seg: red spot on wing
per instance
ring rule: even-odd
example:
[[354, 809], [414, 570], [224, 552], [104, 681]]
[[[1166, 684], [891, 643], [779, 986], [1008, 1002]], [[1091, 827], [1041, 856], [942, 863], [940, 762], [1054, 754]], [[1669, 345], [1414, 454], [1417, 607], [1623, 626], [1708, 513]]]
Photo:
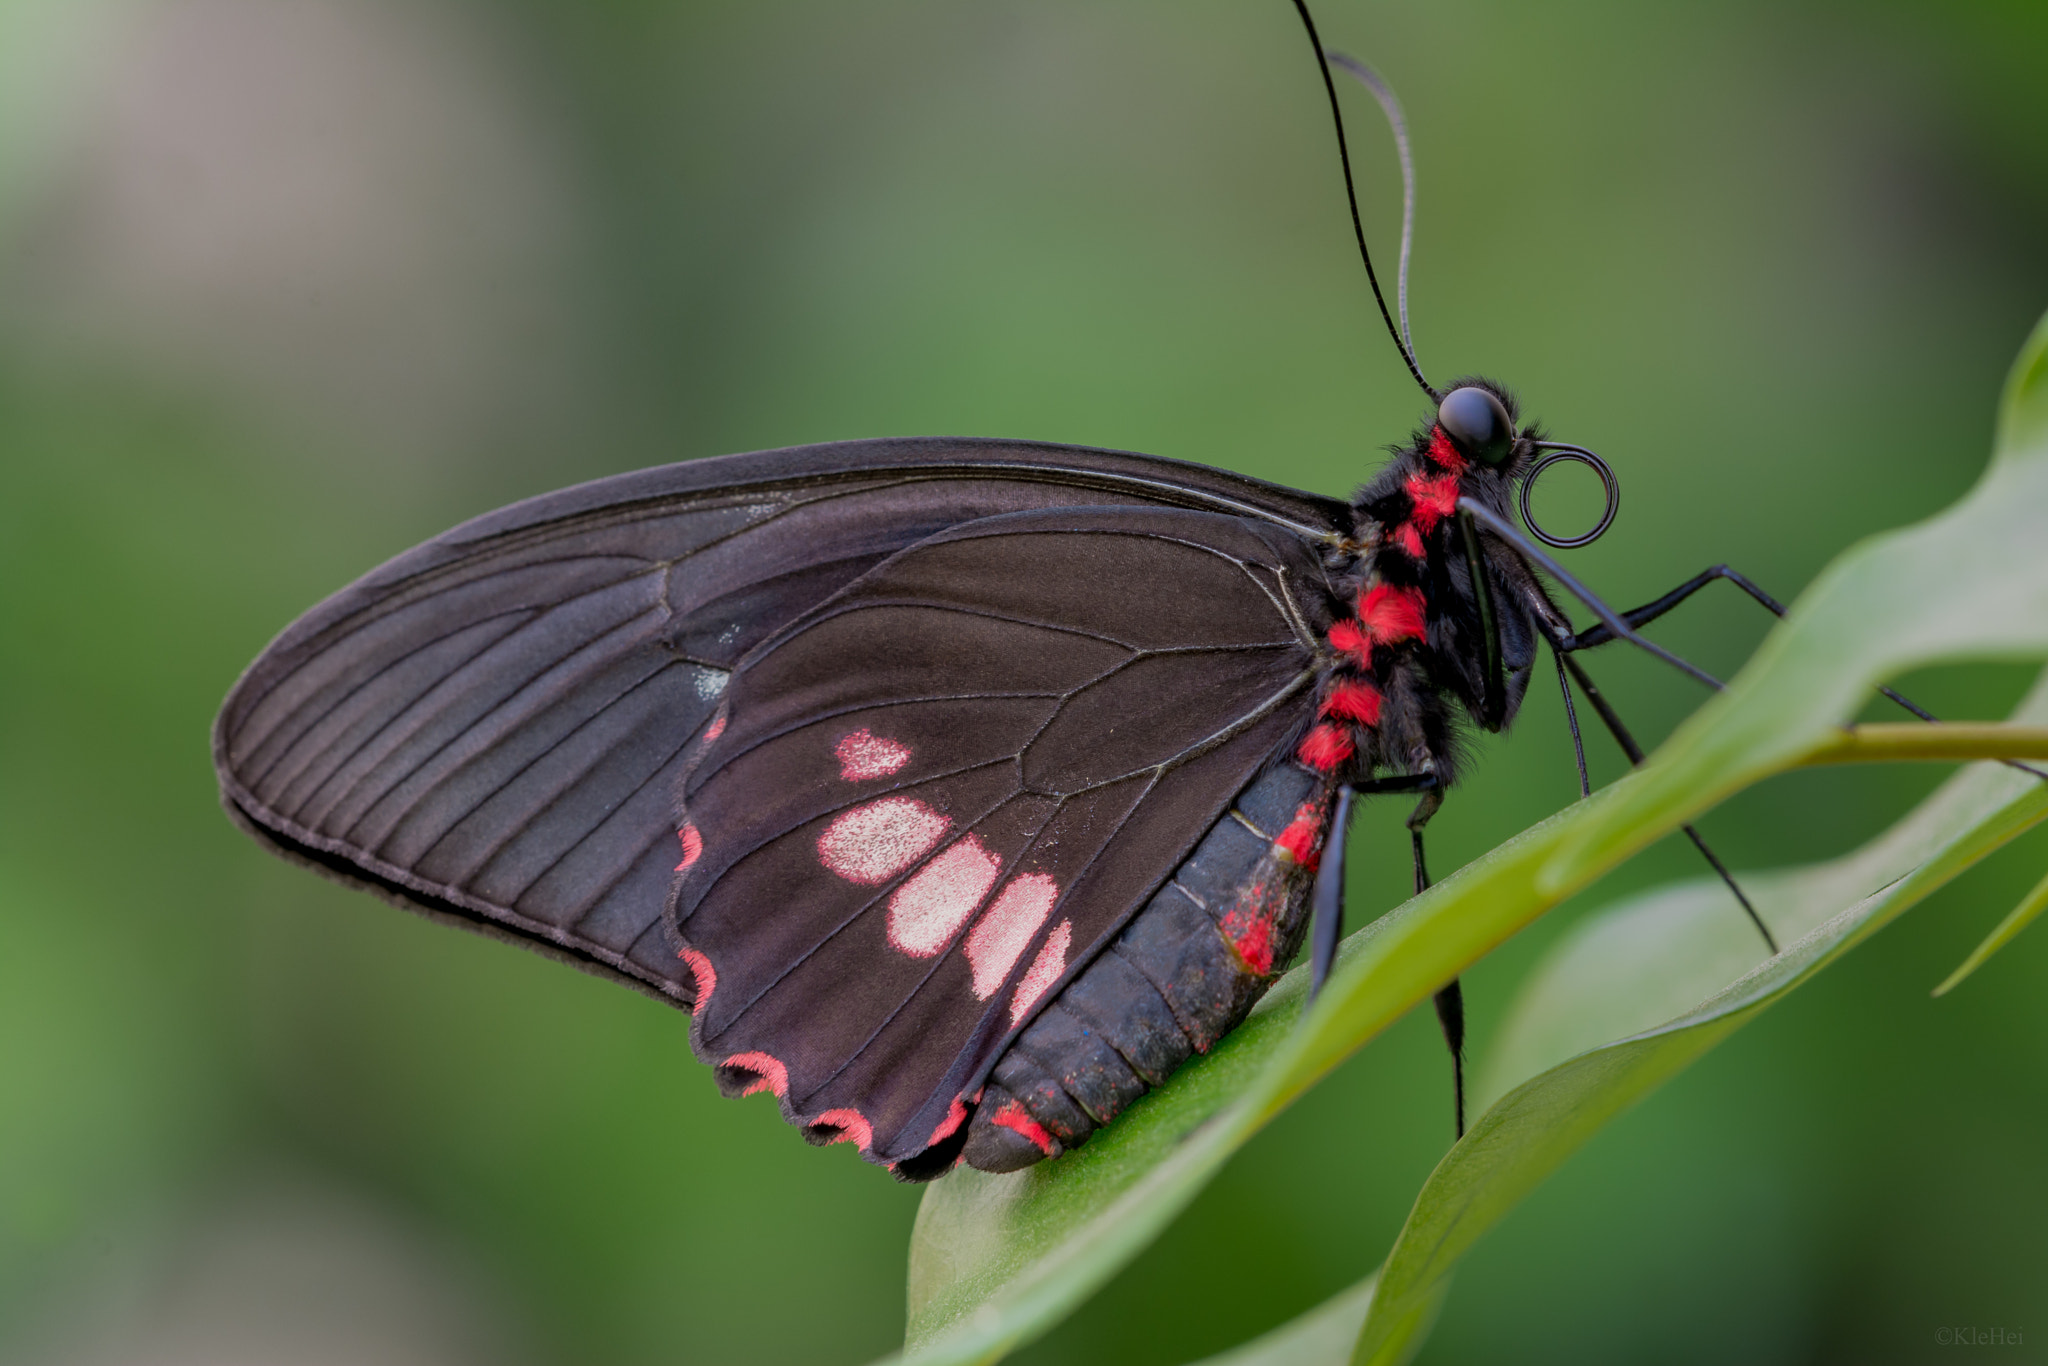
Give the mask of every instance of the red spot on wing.
[[1062, 920], [1049, 936], [1015, 990], [1010, 1011], [1011, 1025], [1015, 1026], [1065, 970], [1067, 957], [1071, 946], [1072, 926], [1070, 921]]
[[1320, 723], [1310, 730], [1298, 747], [1297, 756], [1303, 763], [1320, 772], [1330, 772], [1355, 752], [1354, 743], [1344, 727], [1328, 723]]
[[764, 1052], [745, 1052], [728, 1057], [722, 1066], [755, 1074], [754, 1078], [742, 1091], [741, 1095], [750, 1095], [763, 1090], [771, 1091], [776, 1097], [786, 1097], [788, 1089], [787, 1069], [781, 1061]]
[[928, 1146], [934, 1146], [954, 1133], [967, 1118], [969, 1113], [960, 1098], [956, 1096], [950, 1103], [948, 1114], [933, 1131], [928, 1142]]
[[1056, 881], [1048, 874], [1036, 873], [1013, 878], [970, 932], [964, 947], [972, 970], [974, 995], [982, 1001], [989, 1000], [1002, 984], [1049, 915], [1060, 893]]
[[821, 1139], [825, 1145], [850, 1141], [864, 1152], [872, 1145], [872, 1129], [870, 1124], [858, 1110], [850, 1108], [838, 1108], [823, 1112], [806, 1127], [807, 1134]]
[[908, 764], [912, 756], [908, 747], [895, 740], [876, 736], [866, 727], [841, 738], [833, 751], [841, 766], [841, 777], [848, 781], [865, 781], [894, 774]]
[[917, 863], [936, 844], [952, 822], [921, 801], [905, 797], [887, 797], [858, 806], [837, 816], [817, 840], [821, 864], [838, 875], [861, 885], [878, 885]]
[[1359, 601], [1359, 616], [1371, 638], [1378, 644], [1391, 644], [1402, 640], [1422, 638], [1426, 629], [1426, 600], [1421, 590], [1413, 587], [1399, 587], [1382, 583], [1374, 585]]
[[700, 1013], [708, 1005], [717, 983], [717, 975], [708, 957], [692, 947], [679, 950], [678, 957], [684, 961], [691, 971], [696, 987], [691, 1011], [693, 1015]]
[[1031, 1141], [1048, 1157], [1057, 1156], [1060, 1147], [1047, 1130], [1030, 1116], [1019, 1101], [1011, 1100], [992, 1112], [990, 1118], [992, 1123], [1019, 1133]]
[[1440, 426], [1433, 426], [1427, 454], [1434, 463], [1454, 474], [1461, 473], [1469, 464], [1468, 460], [1458, 451]]
[[722, 710], [706, 731], [702, 740], [707, 744], [714, 742], [724, 733], [727, 725], [727, 716]]
[[1321, 715], [1351, 721], [1367, 727], [1377, 726], [1383, 700], [1379, 691], [1368, 683], [1347, 681], [1338, 683], [1323, 701], [1319, 709]]
[[889, 944], [899, 951], [915, 958], [931, 957], [941, 951], [982, 902], [999, 875], [1002, 859], [985, 847], [977, 836], [971, 833], [920, 867], [890, 898], [887, 926]]
[[681, 861], [674, 871], [681, 872], [687, 870], [701, 857], [703, 850], [703, 842], [701, 834], [694, 823], [687, 823], [677, 831], [681, 847]]

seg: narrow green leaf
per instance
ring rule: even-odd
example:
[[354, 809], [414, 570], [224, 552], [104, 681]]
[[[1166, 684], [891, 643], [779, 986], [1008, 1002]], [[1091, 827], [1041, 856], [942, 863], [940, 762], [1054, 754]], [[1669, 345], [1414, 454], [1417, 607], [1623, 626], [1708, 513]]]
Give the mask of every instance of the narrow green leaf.
[[1974, 972], [1993, 955], [2009, 943], [2048, 906], [2048, 875], [2044, 877], [1973, 951], [1931, 994], [1936, 997], [1945, 995]]
[[1852, 548], [1799, 602], [1741, 675], [1635, 773], [1518, 836], [1351, 937], [1316, 1008], [1297, 1023], [1306, 974], [1289, 974], [1248, 1023], [1073, 1154], [1008, 1177], [959, 1170], [927, 1191], [912, 1243], [906, 1363], [990, 1362], [1065, 1315], [1155, 1237], [1245, 1140], [1351, 1052], [1550, 907], [1734, 792], [1829, 746], [1872, 685], [1902, 668], [1943, 658], [2048, 653], [2048, 550], [2035, 532], [2048, 498], [2048, 325], [2032, 337], [2005, 400], [1998, 457], [1974, 492], [1942, 518]]
[[[2048, 784], [2008, 767], [1979, 764], [1957, 775], [1890, 830], [1854, 854], [1805, 869], [1742, 879], [1759, 910], [1789, 945], [1768, 960], [1719, 882], [1702, 881], [1651, 892], [1595, 915], [1558, 945], [1532, 973], [1501, 1031], [1501, 1041], [1473, 1094], [1486, 1111], [1426, 1182], [1379, 1278], [1379, 1290], [1353, 1360], [1380, 1362], [1384, 1344], [1408, 1337], [1412, 1318], [1435, 1311], [1449, 1273], [1471, 1244], [1607, 1123], [1788, 992], [1945, 882], [2048, 815]], [[2048, 717], [2048, 673], [2020, 712]]]
[[1271, 1332], [1220, 1355], [1205, 1358], [1193, 1366], [1339, 1366], [1348, 1359], [1374, 1294], [1375, 1278], [1370, 1276]]

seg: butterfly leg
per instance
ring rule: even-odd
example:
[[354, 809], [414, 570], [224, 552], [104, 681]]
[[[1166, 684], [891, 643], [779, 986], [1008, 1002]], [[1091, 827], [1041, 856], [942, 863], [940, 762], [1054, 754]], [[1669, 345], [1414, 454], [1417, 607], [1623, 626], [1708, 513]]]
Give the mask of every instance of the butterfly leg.
[[[1434, 1002], [1440, 1025], [1453, 1060], [1454, 1082], [1454, 1111], [1457, 1137], [1462, 1138], [1465, 1131], [1463, 1060], [1465, 1020], [1461, 983], [1455, 978], [1435, 994]], [[1443, 793], [1440, 786], [1426, 790], [1406, 822], [1411, 835], [1415, 892], [1419, 895], [1431, 885], [1426, 863], [1423, 829], [1442, 805]]]
[[[1650, 603], [1621, 614], [1621, 620], [1632, 630], [1662, 616], [1714, 581], [1725, 580], [1739, 588], [1749, 597], [1777, 617], [1785, 617], [1787, 609], [1745, 576], [1725, 564], [1712, 566]], [[1599, 624], [1572, 638], [1563, 648], [1573, 650], [1592, 648], [1619, 638], [1604, 624]], [[1880, 685], [1877, 691], [1887, 699], [1923, 721], [1937, 722], [1936, 716], [1891, 687]], [[2019, 761], [2006, 760], [2007, 765], [2046, 779], [2048, 773]]]
[[[1590, 677], [1576, 661], [1560, 649], [1556, 656], [1560, 666], [1560, 685], [1564, 688], [1567, 707], [1570, 708], [1570, 688], [1564, 679], [1567, 669], [1633, 766], [1643, 762], [1644, 753], [1624, 724]], [[1680, 827], [1735, 897], [1774, 955], [1778, 952], [1777, 942], [1758, 912], [1724, 864], [1691, 823]], [[1582, 785], [1584, 778], [1582, 750], [1580, 756]]]
[[[1390, 777], [1339, 787], [1312, 894], [1311, 975], [1308, 1004], [1314, 1003], [1330, 973], [1343, 932], [1346, 847], [1353, 800], [1359, 795], [1425, 791], [1434, 794], [1440, 785], [1435, 774], [1425, 773]], [[1420, 859], [1419, 833], [1416, 856]]]

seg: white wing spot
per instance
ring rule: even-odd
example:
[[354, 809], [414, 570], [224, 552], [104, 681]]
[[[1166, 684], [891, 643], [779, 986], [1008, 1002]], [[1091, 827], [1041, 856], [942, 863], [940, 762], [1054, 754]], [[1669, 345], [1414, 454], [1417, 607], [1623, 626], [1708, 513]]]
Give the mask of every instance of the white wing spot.
[[940, 839], [952, 822], [924, 803], [907, 797], [888, 797], [853, 808], [836, 817], [819, 838], [817, 847], [822, 865], [847, 880], [863, 885], [879, 885], [918, 862]]

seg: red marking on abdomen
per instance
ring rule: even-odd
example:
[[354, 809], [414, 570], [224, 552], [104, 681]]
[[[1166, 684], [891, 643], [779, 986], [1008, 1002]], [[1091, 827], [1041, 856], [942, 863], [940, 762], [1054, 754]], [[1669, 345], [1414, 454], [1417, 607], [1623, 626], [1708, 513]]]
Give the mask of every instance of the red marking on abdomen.
[[1322, 722], [1312, 728], [1300, 743], [1296, 754], [1303, 763], [1320, 772], [1329, 772], [1355, 753], [1354, 743], [1344, 727]]
[[887, 924], [888, 941], [894, 949], [913, 957], [929, 957], [941, 951], [982, 902], [1000, 872], [1001, 858], [987, 849], [972, 832], [920, 868], [891, 896]]
[[1336, 717], [1369, 727], [1377, 726], [1383, 700], [1379, 691], [1369, 683], [1347, 681], [1338, 683], [1320, 705], [1319, 713], [1327, 717]]
[[763, 1052], [745, 1052], [728, 1057], [722, 1066], [753, 1073], [756, 1078], [742, 1090], [742, 1095], [750, 1095], [762, 1090], [769, 1090], [778, 1098], [786, 1096], [788, 1088], [787, 1069], [781, 1061]]
[[675, 872], [681, 872], [687, 870], [702, 856], [703, 844], [701, 834], [694, 823], [687, 823], [677, 831], [681, 847], [681, 861], [676, 867]]
[[717, 975], [707, 956], [693, 948], [683, 948], [678, 953], [678, 957], [684, 961], [691, 971], [695, 986], [695, 993], [691, 1011], [693, 1016], [702, 1012], [709, 1002], [717, 984]]
[[1060, 893], [1055, 880], [1047, 874], [1035, 873], [1014, 878], [968, 934], [965, 949], [972, 970], [974, 995], [985, 1002], [997, 991], [1049, 915]]
[[1232, 946], [1240, 958], [1253, 973], [1262, 976], [1270, 975], [1273, 959], [1272, 922], [1263, 915], [1252, 919], [1244, 931], [1232, 940]]
[[1413, 505], [1410, 520], [1422, 534], [1427, 534], [1443, 519], [1455, 511], [1460, 491], [1458, 475], [1452, 473], [1427, 479], [1418, 472], [1409, 476], [1404, 485]]
[[1359, 616], [1371, 638], [1376, 644], [1389, 644], [1407, 639], [1424, 637], [1426, 629], [1426, 600], [1421, 590], [1413, 587], [1399, 587], [1382, 583], [1373, 586], [1359, 601]]
[[903, 768], [912, 758], [911, 750], [895, 740], [876, 736], [865, 727], [842, 738], [833, 751], [841, 766], [841, 777], [848, 781], [863, 781], [891, 775]]
[[954, 1133], [967, 1118], [969, 1113], [960, 1098], [956, 1096], [950, 1103], [948, 1114], [933, 1131], [926, 1146], [934, 1146]]
[[1454, 474], [1461, 473], [1468, 465], [1468, 460], [1458, 451], [1440, 426], [1433, 426], [1427, 454], [1433, 462]]
[[951, 822], [921, 801], [905, 797], [888, 797], [856, 807], [837, 816], [817, 840], [821, 864], [841, 877], [861, 885], [879, 885], [916, 863], [937, 843]]
[[1275, 851], [1284, 851], [1297, 865], [1313, 871], [1319, 860], [1319, 846], [1325, 814], [1321, 804], [1310, 802], [1301, 805], [1292, 821], [1275, 840]]
[[854, 1142], [864, 1152], [872, 1145], [872, 1127], [857, 1109], [839, 1108], [823, 1112], [806, 1128], [813, 1133], [828, 1129], [838, 1131], [824, 1140], [826, 1145], [849, 1141]]
[[1010, 1011], [1010, 1019], [1013, 1027], [1018, 1023], [1065, 969], [1067, 956], [1071, 946], [1072, 929], [1071, 920], [1062, 920], [1049, 936], [1015, 990]]
[[989, 1118], [993, 1124], [1013, 1130], [1028, 1139], [1048, 1157], [1057, 1156], [1058, 1144], [1044, 1127], [1031, 1117], [1019, 1101], [1011, 1100], [992, 1112]]

